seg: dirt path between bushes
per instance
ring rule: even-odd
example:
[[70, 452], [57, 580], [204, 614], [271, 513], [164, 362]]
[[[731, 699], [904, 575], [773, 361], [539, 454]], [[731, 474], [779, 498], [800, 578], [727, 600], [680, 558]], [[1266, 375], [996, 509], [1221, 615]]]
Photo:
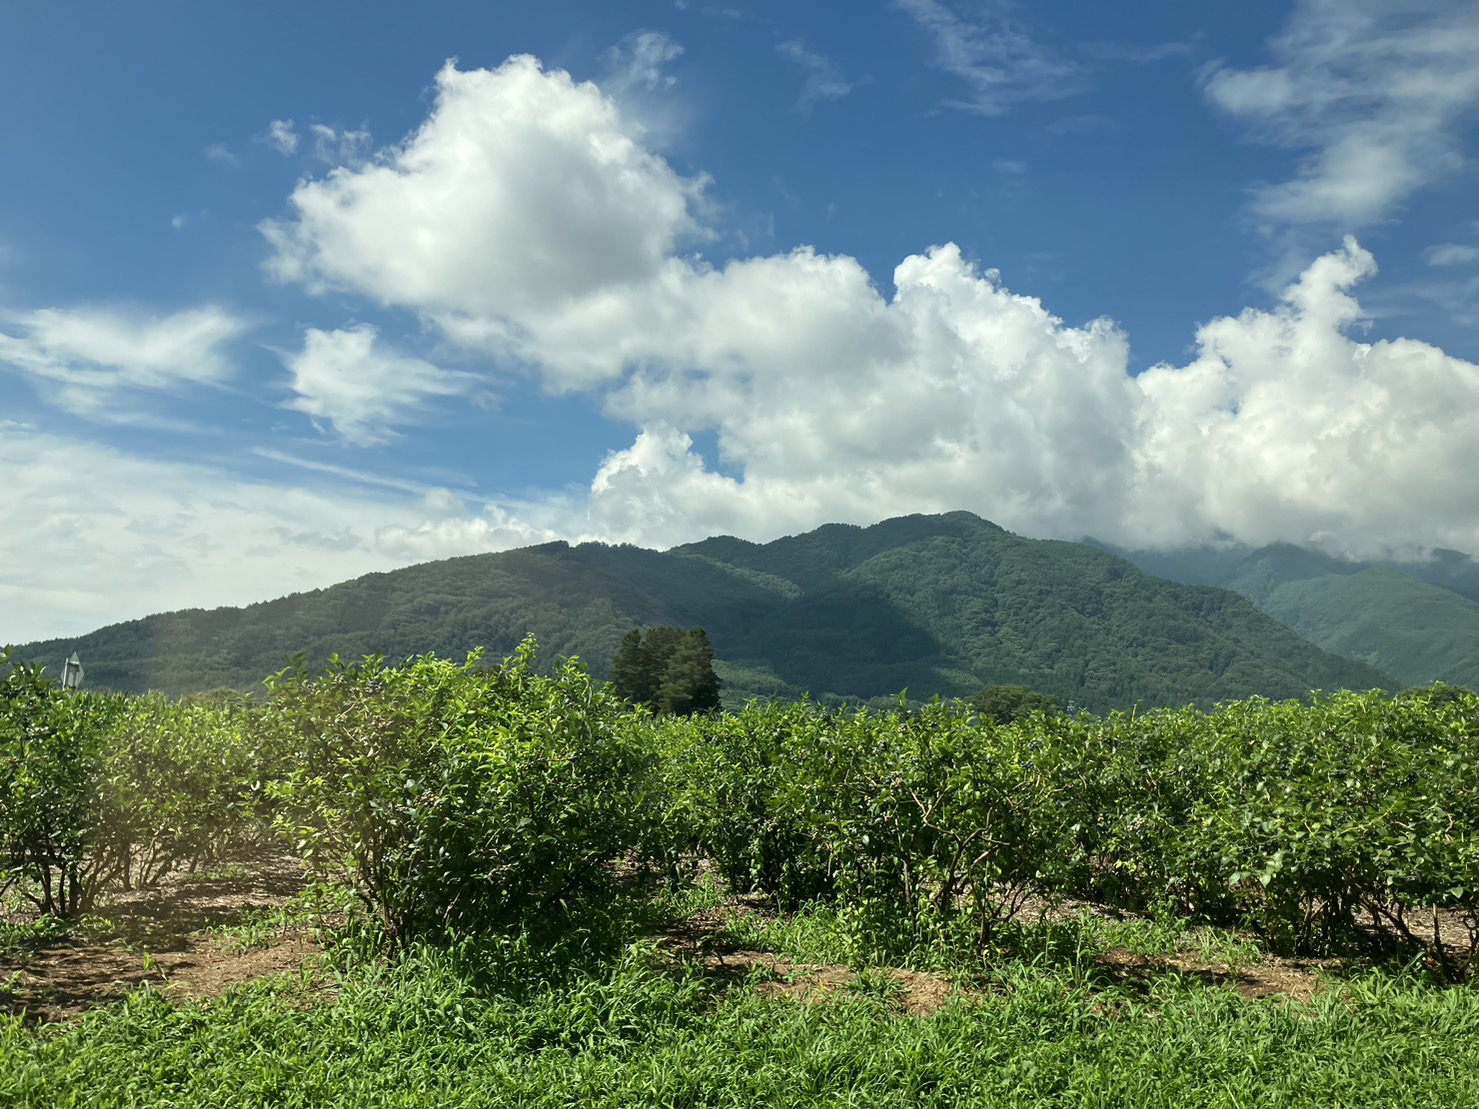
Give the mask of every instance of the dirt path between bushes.
[[262, 943], [245, 948], [235, 940], [210, 933], [208, 929], [238, 926], [265, 910], [282, 908], [306, 887], [302, 863], [289, 853], [273, 852], [238, 861], [230, 877], [169, 879], [154, 888], [116, 895], [93, 915], [98, 919], [71, 937], [0, 955], [0, 1012], [22, 1017], [28, 1025], [65, 1021], [93, 1008], [113, 1002], [147, 982], [173, 998], [185, 1000], [221, 994], [233, 985], [264, 976], [298, 971], [320, 948], [309, 934], [292, 931], [265, 935]]
[[[29, 1026], [64, 1021], [118, 1000], [146, 982], [180, 1002], [218, 995], [241, 982], [303, 970], [322, 949], [309, 931], [261, 929], [261, 939], [250, 946], [211, 930], [243, 925], [254, 916], [288, 905], [308, 884], [300, 859], [280, 850], [237, 861], [229, 877], [174, 878], [154, 888], [115, 896], [96, 915], [100, 921], [65, 939], [0, 954], [0, 1012], [22, 1017]], [[857, 990], [882, 991], [900, 1015], [928, 1016], [958, 998], [981, 999], [992, 991], [966, 988], [939, 974], [879, 966], [861, 972], [841, 964], [802, 963], [773, 953], [735, 948], [725, 934], [729, 916], [756, 912], [768, 916], [761, 898], [733, 898], [730, 903], [664, 929], [661, 943], [672, 957], [696, 961], [713, 977], [734, 982], [750, 979], [762, 995], [805, 1004], [824, 1003]], [[1182, 974], [1234, 990], [1248, 1000], [1275, 997], [1307, 1002], [1321, 989], [1320, 972], [1340, 961], [1284, 959], [1266, 955], [1252, 963], [1226, 967], [1188, 954], [1148, 957], [1117, 948], [1095, 960], [1107, 983], [1145, 990], [1160, 974]], [[1094, 908], [1075, 902], [1074, 911]]]
[[[705, 910], [664, 930], [658, 937], [664, 950], [673, 958], [697, 961], [715, 978], [735, 982], [758, 975], [755, 989], [763, 995], [809, 1005], [833, 1001], [859, 990], [884, 994], [897, 1014], [913, 1016], [929, 1016], [955, 1000], [979, 1001], [993, 993], [992, 987], [971, 988], [938, 973], [873, 966], [861, 971], [848, 965], [801, 962], [769, 952], [736, 947], [726, 936], [726, 924], [734, 917], [755, 916], [768, 920], [776, 916], [763, 896], [747, 895], [730, 898], [723, 906]], [[1098, 955], [1094, 962], [1105, 983], [1147, 993], [1155, 977], [1175, 973], [1233, 990], [1247, 1000], [1274, 998], [1308, 1003], [1322, 988], [1321, 971], [1342, 965], [1339, 959], [1287, 958], [1264, 953], [1257, 961], [1232, 965], [1209, 961], [1187, 951], [1170, 956], [1143, 956], [1118, 947]], [[1043, 901], [1032, 905], [1038, 917], [1062, 923], [1083, 912], [1117, 918], [1121, 915], [1089, 902], [1074, 901], [1050, 906]]]

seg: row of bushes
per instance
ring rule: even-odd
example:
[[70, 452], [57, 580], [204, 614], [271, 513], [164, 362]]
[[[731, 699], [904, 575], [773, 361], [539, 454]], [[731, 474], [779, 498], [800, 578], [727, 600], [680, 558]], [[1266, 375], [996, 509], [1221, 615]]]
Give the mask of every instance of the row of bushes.
[[45, 913], [67, 917], [90, 908], [102, 892], [153, 884], [178, 870], [195, 870], [219, 860], [232, 842], [265, 830], [267, 783], [278, 775], [282, 752], [265, 750], [245, 703], [213, 705], [173, 702], [161, 696], [140, 697], [59, 690], [39, 668], [12, 659], [5, 651], [0, 654], [0, 894], [19, 888]]
[[1254, 928], [1276, 949], [1317, 953], [1386, 938], [1463, 970], [1426, 929], [1414, 931], [1413, 915], [1437, 908], [1459, 910], [1472, 962], [1479, 903], [1479, 698], [1343, 693], [1308, 704], [1254, 700], [1230, 704], [1209, 715], [1193, 709], [1070, 719], [1036, 715], [1003, 727], [986, 723], [961, 705], [943, 704], [885, 714], [823, 715], [802, 706], [751, 709], [742, 714], [664, 726], [664, 770], [678, 822], [736, 886], [764, 891], [787, 903], [825, 897], [861, 919], [868, 935], [909, 943], [946, 929], [983, 943], [1032, 896], [1078, 896], [1129, 909], [1166, 908], [1182, 916]]
[[314, 678], [298, 666], [274, 677], [264, 703], [204, 705], [59, 693], [34, 670], [6, 660], [0, 710], [0, 883], [24, 883], [47, 912], [72, 913], [103, 889], [141, 884], [219, 856], [231, 842], [273, 828], [319, 869], [355, 888], [392, 940], [502, 925], [580, 898], [607, 880], [617, 859], [677, 869], [706, 857], [738, 888], [761, 891], [783, 904], [830, 900], [874, 949], [941, 938], [987, 944], [1030, 897], [1076, 896], [1256, 928], [1282, 950], [1328, 951], [1383, 935], [1467, 972], [1413, 917], [1436, 908], [1456, 910], [1474, 935], [1479, 883], [1479, 698], [1437, 690], [1424, 695], [1340, 694], [1307, 704], [1250, 700], [1217, 709], [1050, 719], [1038, 714], [1001, 726], [954, 702], [880, 713], [828, 714], [807, 705], [753, 706], [738, 714], [655, 721], [596, 684], [573, 661], [551, 676], [535, 672], [532, 641], [497, 667], [422, 658], [395, 668], [373, 658]]
[[460, 665], [426, 656], [395, 668], [373, 658], [312, 678], [300, 663], [271, 678], [265, 700], [213, 699], [208, 703], [61, 691], [37, 668], [0, 654], [0, 896], [19, 890], [42, 912], [65, 917], [90, 909], [105, 892], [151, 886], [179, 871], [197, 871], [270, 837], [286, 842], [323, 874], [356, 890], [392, 941], [508, 923], [557, 903], [574, 903], [605, 879], [611, 861], [645, 842], [659, 801], [640, 792], [657, 785], [646, 715], [592, 681], [576, 661], [549, 677], [535, 673], [532, 640], [499, 667], [484, 667], [476, 654]]

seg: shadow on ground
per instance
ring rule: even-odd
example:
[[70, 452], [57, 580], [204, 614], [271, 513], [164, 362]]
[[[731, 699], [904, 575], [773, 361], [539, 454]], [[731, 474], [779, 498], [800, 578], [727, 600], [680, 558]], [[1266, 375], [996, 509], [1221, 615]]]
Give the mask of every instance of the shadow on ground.
[[34, 944], [0, 957], [0, 1013], [21, 1017], [28, 1026], [67, 1020], [90, 1009], [113, 1002], [146, 983], [181, 999], [216, 995], [238, 983], [263, 976], [299, 970], [318, 947], [311, 937], [302, 933], [275, 934], [248, 948], [207, 931], [244, 925], [254, 914], [284, 906], [306, 887], [302, 863], [289, 854], [268, 853], [247, 860], [238, 874], [230, 877], [170, 879], [154, 888], [120, 895], [99, 909], [82, 934]]

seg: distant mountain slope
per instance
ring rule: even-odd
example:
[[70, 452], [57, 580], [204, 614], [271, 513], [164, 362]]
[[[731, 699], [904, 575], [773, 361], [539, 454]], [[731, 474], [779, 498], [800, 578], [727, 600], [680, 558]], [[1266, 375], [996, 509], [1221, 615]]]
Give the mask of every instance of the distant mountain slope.
[[992, 683], [1024, 683], [1093, 710], [1145, 704], [1206, 703], [1255, 694], [1302, 697], [1309, 689], [1392, 685], [1380, 671], [1322, 652], [1233, 593], [1153, 579], [1118, 557], [1082, 544], [1027, 540], [962, 512], [898, 518], [868, 528], [834, 525], [762, 545], [722, 536], [662, 553], [625, 546], [555, 544], [424, 564], [248, 607], [171, 613], [106, 628], [78, 639], [26, 645], [19, 653], [51, 664], [76, 648], [94, 685], [175, 692], [254, 684], [297, 651], [317, 666], [333, 651], [349, 658], [377, 651], [396, 658], [429, 651], [457, 656], [478, 645], [499, 658], [532, 631], [548, 657], [578, 653], [602, 676], [624, 633], [636, 625], [703, 625], [713, 641], [729, 702], [770, 693], [864, 700], [894, 696], [906, 686], [914, 697], [966, 695]]
[[1479, 564], [1459, 552], [1439, 551], [1427, 562], [1369, 563], [1339, 559], [1291, 545], [1278, 544], [1256, 550], [1204, 548], [1180, 552], [1120, 552], [1146, 570], [1175, 580], [1205, 582], [1237, 591], [1267, 613], [1327, 651], [1377, 667], [1406, 686], [1427, 684], [1437, 680], [1479, 689]]
[[1458, 593], [1470, 600], [1479, 602], [1479, 560], [1457, 551], [1439, 548], [1431, 552], [1431, 557], [1423, 561], [1386, 564], [1406, 572], [1422, 580]]
[[1407, 687], [1439, 681], [1479, 688], [1479, 604], [1390, 566], [1371, 566], [1353, 573], [1332, 573], [1283, 581], [1272, 588], [1259, 603], [1263, 610], [1328, 651], [1370, 664], [1394, 676]]

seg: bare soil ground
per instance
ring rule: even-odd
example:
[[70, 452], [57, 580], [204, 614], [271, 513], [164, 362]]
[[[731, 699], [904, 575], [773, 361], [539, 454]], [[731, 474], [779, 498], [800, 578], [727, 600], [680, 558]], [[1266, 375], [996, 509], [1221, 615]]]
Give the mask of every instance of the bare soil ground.
[[1118, 949], [1099, 956], [1098, 963], [1111, 977], [1123, 982], [1145, 986], [1158, 974], [1176, 972], [1234, 990], [1246, 999], [1279, 998], [1304, 1002], [1311, 1000], [1320, 989], [1319, 973], [1322, 969], [1339, 967], [1339, 960], [1289, 959], [1266, 955], [1256, 964], [1231, 966], [1224, 963], [1207, 962], [1193, 955], [1182, 954], [1166, 958], [1153, 958]]
[[171, 878], [154, 888], [117, 895], [99, 909], [82, 934], [0, 958], [0, 1012], [23, 1017], [28, 1024], [59, 1022], [117, 1000], [146, 982], [182, 1000], [219, 995], [235, 984], [259, 977], [300, 970], [319, 947], [309, 935], [298, 931], [269, 935], [263, 943], [244, 949], [234, 940], [211, 934], [208, 929], [241, 925], [257, 912], [285, 906], [306, 884], [301, 862], [288, 853], [268, 852], [237, 862], [239, 876], [212, 878]]

